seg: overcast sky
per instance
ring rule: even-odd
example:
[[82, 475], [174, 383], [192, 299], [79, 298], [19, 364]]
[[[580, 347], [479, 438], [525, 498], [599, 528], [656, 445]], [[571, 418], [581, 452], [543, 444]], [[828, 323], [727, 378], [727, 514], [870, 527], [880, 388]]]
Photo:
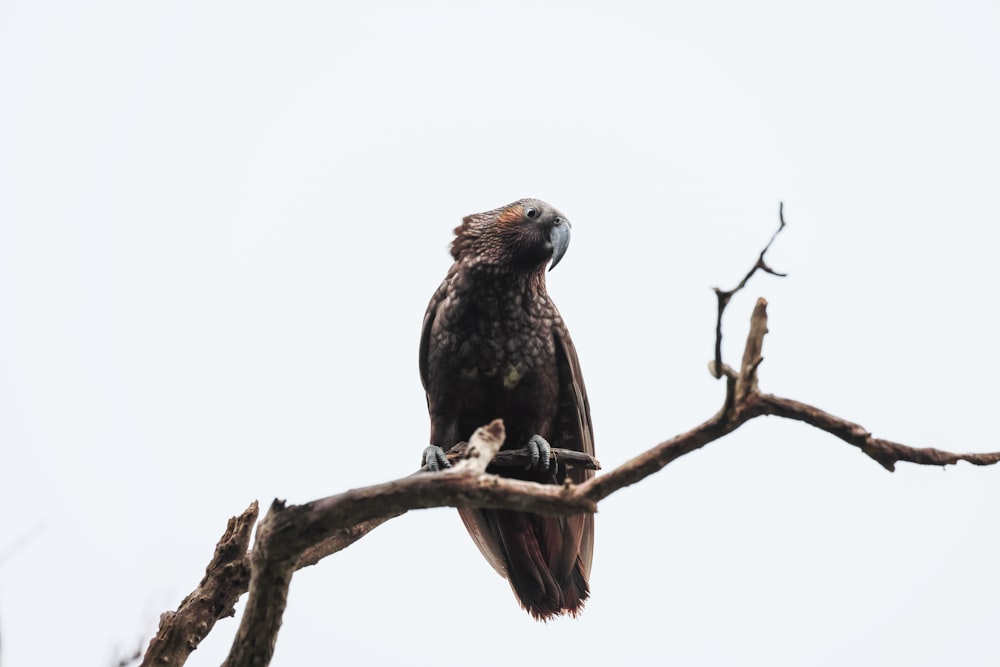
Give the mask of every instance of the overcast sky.
[[[424, 306], [448, 268], [451, 231], [463, 216], [531, 195], [553, 203], [573, 221], [573, 242], [548, 285], [576, 341], [592, 404], [598, 455], [606, 469], [707, 418], [720, 406], [724, 388], [708, 375], [716, 305], [710, 287], [736, 284], [776, 225], [779, 200], [790, 223], [769, 257], [789, 278], [758, 277], [733, 303], [725, 323], [727, 358], [736, 362], [755, 296], [767, 296], [771, 318], [760, 375], [763, 389], [817, 405], [893, 440], [962, 451], [996, 451], [1000, 180], [1000, 6], [995, 2], [684, 3], [362, 3], [58, 2], [3, 0], [0, 9], [0, 623], [4, 667], [109, 663], [149, 637], [158, 619], [197, 584], [228, 518], [255, 500], [302, 502], [414, 471], [429, 431], [416, 354]], [[993, 665], [997, 660], [1000, 470], [960, 465], [945, 471], [904, 464], [892, 475], [851, 447], [798, 423], [759, 419], [602, 503], [597, 521], [591, 601], [581, 619], [533, 622], [475, 548], [453, 509], [418, 512], [391, 521], [348, 550], [296, 575], [273, 665], [345, 664], [469, 665], [651, 663], [682, 665]], [[232, 619], [220, 622], [188, 664], [219, 665], [236, 630]]]

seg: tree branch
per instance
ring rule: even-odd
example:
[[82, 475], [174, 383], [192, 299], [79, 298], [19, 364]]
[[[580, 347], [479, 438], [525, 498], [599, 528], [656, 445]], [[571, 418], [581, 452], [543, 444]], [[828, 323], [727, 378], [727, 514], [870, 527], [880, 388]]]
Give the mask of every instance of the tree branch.
[[216, 547], [215, 553], [199, 586], [181, 602], [176, 612], [166, 612], [161, 615], [158, 632], [150, 642], [140, 667], [183, 665], [190, 654], [211, 630], [218, 619], [235, 615], [235, 603], [246, 590], [250, 577], [250, 565], [247, 553], [251, 532], [258, 515], [258, 505], [255, 500], [241, 515], [229, 519], [226, 530]]
[[[249, 527], [256, 516], [256, 502], [240, 518], [232, 520], [201, 585], [183, 602], [175, 614], [164, 614], [158, 636], [152, 641], [143, 664], [181, 665], [219, 616], [232, 615], [232, 605], [249, 583], [249, 599], [226, 666], [267, 665], [271, 659], [293, 572], [348, 546], [382, 523], [413, 509], [443, 506], [495, 508], [554, 515], [594, 513], [600, 500], [661, 470], [672, 461], [726, 435], [757, 416], [769, 415], [802, 421], [827, 432], [856, 447], [890, 471], [898, 461], [941, 466], [965, 461], [982, 466], [1000, 462], [1000, 453], [958, 454], [930, 448], [915, 448], [874, 437], [864, 428], [813, 406], [759, 391], [757, 372], [763, 360], [763, 339], [767, 332], [767, 302], [757, 299], [739, 370], [726, 366], [721, 359], [721, 317], [732, 295], [743, 288], [757, 270], [781, 276], [764, 262], [765, 254], [785, 224], [779, 208], [780, 225], [750, 271], [735, 289], [726, 292], [716, 289], [719, 300], [715, 357], [709, 368], [714, 378], [726, 377], [726, 395], [721, 410], [700, 425], [655, 446], [605, 474], [580, 484], [544, 485], [487, 474], [484, 470], [526, 466], [526, 452], [515, 450], [498, 452], [506, 435], [499, 419], [477, 430], [468, 443], [461, 443], [447, 453], [454, 468], [440, 473], [419, 472], [391, 482], [353, 490], [295, 507], [276, 499], [258, 528], [252, 555], [246, 555]], [[599, 468], [599, 463], [590, 456], [554, 449], [559, 463]], [[225, 590], [218, 604], [204, 605], [205, 591]], [[197, 622], [178, 625], [181, 614], [197, 616]], [[217, 613], [209, 623], [204, 616]]]
[[335, 542], [358, 525], [386, 519], [413, 509], [443, 506], [464, 507], [490, 507], [550, 514], [571, 514], [596, 511], [596, 504], [572, 492], [572, 487], [536, 484], [483, 473], [505, 438], [502, 421], [496, 420], [489, 425], [478, 429], [469, 442], [468, 455], [452, 469], [437, 473], [418, 473], [395, 481], [350, 491], [302, 505], [287, 506], [281, 501], [275, 501], [259, 526], [251, 558], [252, 568], [248, 602], [230, 654], [223, 666], [269, 664], [287, 600], [287, 593], [293, 572], [315, 545]]
[[[587, 469], [600, 470], [601, 466], [598, 460], [594, 457], [582, 452], [560, 448], [551, 448], [550, 460], [552, 464], [559, 464]], [[527, 447], [519, 449], [502, 450], [497, 453], [490, 464], [489, 468], [510, 469], [526, 469], [531, 461], [531, 454]], [[468, 444], [462, 441], [453, 447], [446, 453], [446, 458], [451, 462], [465, 458]]]
[[894, 471], [896, 462], [902, 461], [923, 465], [946, 466], [962, 461], [981, 466], [990, 465], [1000, 462], [1000, 452], [990, 453], [954, 453], [933, 448], [916, 448], [875, 437], [860, 425], [835, 416], [816, 407], [797, 401], [768, 394], [759, 393], [753, 396], [754, 408], [760, 414], [776, 416], [805, 422], [857, 447], [889, 471]]
[[786, 277], [788, 274], [775, 271], [765, 262], [765, 255], [777, 237], [786, 225], [783, 215], [783, 201], [779, 205], [779, 226], [760, 253], [754, 265], [735, 288], [724, 291], [717, 287], [713, 288], [717, 298], [717, 313], [714, 362], [710, 367], [711, 374], [719, 380], [725, 373], [725, 368], [723, 364], [721, 351], [722, 337], [722, 321], [724, 312], [732, 297], [738, 292], [743, 289], [755, 273], [759, 270], [778, 277]]
[[[287, 507], [276, 501], [258, 531], [250, 600], [228, 665], [267, 664], [273, 648], [292, 572], [302, 561], [302, 553], [353, 528], [367, 532], [365, 522], [381, 521], [413, 509], [441, 506], [482, 507], [564, 515], [595, 511], [598, 502], [620, 489], [645, 479], [676, 459], [726, 435], [754, 417], [772, 415], [805, 421], [853, 444], [891, 470], [890, 460], [942, 465], [964, 460], [983, 465], [1000, 462], [1000, 453], [960, 455], [937, 450], [919, 449], [875, 439], [859, 426], [802, 403], [759, 392], [756, 372], [762, 361], [762, 347], [767, 328], [766, 302], [760, 298], [754, 309], [740, 371], [731, 371], [732, 398], [718, 413], [694, 429], [663, 442], [613, 470], [579, 485], [543, 485], [483, 474], [484, 458], [476, 457], [476, 466], [463, 471], [461, 465], [441, 473], [419, 473], [396, 481], [355, 490], [299, 506]], [[471, 443], [487, 435], [493, 438], [502, 425], [496, 422], [477, 431]], [[251, 614], [252, 607], [263, 611], [260, 619]], [[247, 662], [249, 654], [262, 662]]]

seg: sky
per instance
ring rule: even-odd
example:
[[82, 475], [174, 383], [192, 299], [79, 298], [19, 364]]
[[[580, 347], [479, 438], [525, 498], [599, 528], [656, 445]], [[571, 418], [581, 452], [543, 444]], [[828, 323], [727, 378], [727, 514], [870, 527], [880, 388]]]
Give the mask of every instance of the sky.
[[[109, 664], [148, 640], [160, 615], [196, 586], [230, 515], [277, 497], [296, 504], [415, 471], [429, 430], [416, 353], [424, 308], [450, 263], [447, 247], [461, 217], [530, 196], [547, 200], [573, 221], [573, 241], [548, 286], [576, 342], [592, 405], [597, 455], [608, 469], [713, 415], [725, 389], [709, 375], [716, 304], [710, 287], [736, 285], [776, 226], [779, 201], [789, 223], [768, 257], [788, 278], [758, 277], [733, 301], [725, 321], [724, 357], [736, 363], [756, 296], [770, 302], [760, 386], [860, 423], [881, 438], [960, 451], [1000, 451], [995, 425], [1000, 365], [996, 355], [1000, 160], [1000, 7], [994, 2], [581, 2], [155, 3], [4, 0], [0, 5], [0, 626], [3, 666]], [[798, 423], [763, 417], [600, 503], [589, 604], [580, 619], [534, 623], [481, 556], [451, 508], [414, 512], [381, 527], [349, 549], [295, 575], [273, 664], [510, 665], [513, 661], [701, 665], [995, 665], [997, 654], [1000, 468], [900, 466], [892, 475], [845, 443]], [[219, 665], [236, 631], [235, 619], [220, 621], [187, 664]]]

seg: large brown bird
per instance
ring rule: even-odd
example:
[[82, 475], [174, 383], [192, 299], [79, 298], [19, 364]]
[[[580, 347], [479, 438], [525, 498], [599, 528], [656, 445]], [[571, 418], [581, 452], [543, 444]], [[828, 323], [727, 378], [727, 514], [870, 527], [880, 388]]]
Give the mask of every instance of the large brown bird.
[[[521, 473], [503, 472], [506, 476], [546, 483], [581, 482], [593, 475], [593, 471], [550, 464], [550, 446], [595, 454], [589, 406], [575, 348], [560, 315], [546, 291], [546, 264], [557, 265], [568, 247], [571, 225], [562, 214], [544, 201], [524, 199], [503, 207], [465, 217], [450, 248], [455, 262], [430, 301], [424, 320], [420, 348], [420, 369], [431, 418], [431, 446], [424, 451], [424, 467], [433, 471], [449, 466], [443, 451], [469, 438], [476, 428], [500, 417], [507, 428], [504, 449], [529, 448], [532, 465]], [[561, 614], [578, 614], [588, 596], [593, 547], [593, 515], [554, 517], [502, 510], [461, 509], [462, 519], [486, 559], [510, 584], [520, 604], [536, 619], [546, 620]]]

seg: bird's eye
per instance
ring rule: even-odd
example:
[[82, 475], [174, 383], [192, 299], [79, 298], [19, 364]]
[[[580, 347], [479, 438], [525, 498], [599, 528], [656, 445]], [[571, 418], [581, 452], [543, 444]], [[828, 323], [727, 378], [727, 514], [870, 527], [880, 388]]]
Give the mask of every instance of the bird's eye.
[[525, 217], [530, 219], [534, 219], [538, 217], [539, 213], [537, 209], [533, 207], [527, 207], [524, 212]]

